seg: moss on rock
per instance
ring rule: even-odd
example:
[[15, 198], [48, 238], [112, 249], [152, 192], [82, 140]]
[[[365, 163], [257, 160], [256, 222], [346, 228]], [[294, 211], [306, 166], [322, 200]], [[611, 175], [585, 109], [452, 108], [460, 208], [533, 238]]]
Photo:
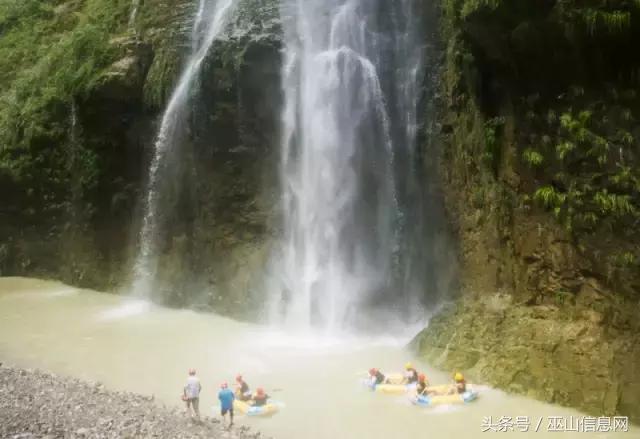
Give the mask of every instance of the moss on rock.
[[466, 368], [476, 378], [508, 390], [599, 414], [623, 414], [638, 419], [638, 381], [628, 373], [638, 366], [638, 326], [629, 310], [637, 307], [640, 300], [639, 240], [635, 232], [640, 196], [637, 173], [640, 148], [633, 126], [640, 100], [630, 91], [637, 86], [640, 59], [633, 47], [640, 32], [640, 10], [635, 2], [509, 1], [444, 0], [442, 4], [443, 66], [441, 76], [442, 95], [440, 112], [442, 151], [440, 170], [450, 222], [456, 232], [460, 247], [462, 299], [433, 319], [427, 329], [415, 340], [415, 347], [429, 360], [449, 369]]
[[[413, 345], [430, 363], [448, 370], [463, 369], [472, 377], [503, 389], [552, 403], [578, 408], [594, 415], [626, 415], [636, 422], [640, 419], [640, 412], [634, 400], [640, 387], [640, 380], [631, 372], [640, 361], [640, 345], [635, 335], [640, 328], [628, 302], [617, 303], [592, 284], [588, 284], [576, 296], [577, 304], [570, 304], [558, 298], [555, 304], [529, 306], [515, 302], [511, 295], [505, 294], [467, 296], [432, 319], [428, 327], [414, 340]], [[615, 323], [610, 318], [617, 315]]]

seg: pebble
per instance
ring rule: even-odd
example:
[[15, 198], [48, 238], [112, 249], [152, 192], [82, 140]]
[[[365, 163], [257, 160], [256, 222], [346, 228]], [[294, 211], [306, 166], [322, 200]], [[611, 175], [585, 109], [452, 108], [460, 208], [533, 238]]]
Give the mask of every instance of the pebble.
[[93, 439], [140, 438], [172, 438], [245, 439], [263, 437], [243, 426], [227, 431], [217, 419], [205, 418], [199, 423], [193, 422], [184, 412], [162, 406], [152, 397], [107, 390], [102, 383], [87, 383], [76, 379], [60, 377], [40, 371], [21, 369], [4, 366], [0, 363], [0, 438], [23, 439], [60, 438]]

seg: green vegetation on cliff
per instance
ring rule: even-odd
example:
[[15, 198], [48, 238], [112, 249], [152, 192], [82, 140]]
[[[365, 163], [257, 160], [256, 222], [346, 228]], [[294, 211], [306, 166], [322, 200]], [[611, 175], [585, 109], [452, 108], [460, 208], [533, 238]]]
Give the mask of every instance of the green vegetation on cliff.
[[452, 149], [467, 157], [461, 165], [484, 181], [482, 186], [510, 199], [497, 202], [531, 210], [546, 209], [562, 224], [580, 251], [592, 259], [606, 277], [624, 291], [638, 293], [638, 275], [640, 271], [640, 241], [635, 231], [640, 222], [640, 130], [636, 127], [640, 116], [640, 97], [636, 91], [640, 81], [640, 58], [634, 44], [640, 37], [640, 3], [632, 1], [613, 2], [601, 0], [582, 2], [567, 0], [537, 2], [501, 0], [445, 0], [443, 8], [443, 28], [447, 39], [445, 84], [450, 110], [448, 124], [453, 125], [451, 115], [464, 113], [478, 119], [480, 135], [462, 140], [466, 145]]
[[[116, 243], [126, 237], [132, 208], [137, 200], [136, 187], [140, 179], [138, 168], [143, 152], [139, 144], [146, 117], [142, 106], [143, 86], [154, 50], [161, 51], [150, 42], [142, 41], [129, 24], [131, 2], [127, 0], [61, 0], [44, 2], [35, 0], [1, 0], [0, 5], [0, 183], [7, 196], [0, 211], [0, 272], [55, 273], [66, 281], [104, 288], [113, 284], [113, 280], [99, 271], [112, 271], [107, 260], [115, 257]], [[153, 25], [165, 28], [160, 42], [166, 42], [172, 34], [174, 13], [156, 16]], [[151, 0], [146, 6], [160, 8], [164, 0]], [[65, 264], [57, 264], [57, 255], [62, 255]], [[173, 4], [172, 11], [180, 10], [179, 5]]]
[[441, 171], [449, 216], [459, 238], [463, 297], [443, 311], [415, 341], [416, 348], [429, 360], [448, 369], [465, 368], [477, 379], [516, 392], [600, 414], [620, 413], [639, 420], [638, 401], [640, 382], [633, 372], [640, 363], [639, 328], [633, 313], [640, 301], [640, 182], [640, 98], [636, 91], [640, 83], [640, 54], [635, 47], [640, 38], [640, 5], [637, 1], [509, 0], [442, 0], [443, 61], [441, 114], [443, 149]]
[[[127, 12], [128, 2], [124, 0], [109, 2], [94, 1], [80, 2], [43, 2], [35, 0], [5, 0], [0, 5], [0, 82], [4, 85], [0, 99], [0, 180], [18, 192], [25, 191], [29, 206], [16, 214], [59, 216], [68, 192], [78, 181], [83, 190], [90, 190], [96, 183], [97, 155], [89, 149], [71, 146], [70, 133], [72, 103], [75, 99], [86, 95], [101, 79], [104, 71], [116, 58], [117, 52], [110, 42], [111, 36], [121, 29], [122, 18]], [[80, 171], [77, 180], [73, 174]]]

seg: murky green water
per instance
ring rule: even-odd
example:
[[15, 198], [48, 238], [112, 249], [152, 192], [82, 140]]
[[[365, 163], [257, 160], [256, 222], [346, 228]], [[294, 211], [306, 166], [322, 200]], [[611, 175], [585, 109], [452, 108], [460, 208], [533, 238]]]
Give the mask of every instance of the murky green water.
[[[359, 379], [363, 371], [373, 366], [389, 371], [400, 369], [411, 356], [401, 347], [406, 340], [341, 340], [302, 334], [287, 333], [240, 323], [214, 315], [165, 309], [111, 295], [79, 290], [56, 283], [28, 279], [0, 278], [0, 359], [12, 364], [43, 369], [90, 380], [98, 380], [113, 388], [154, 395], [166, 404], [180, 404], [179, 397], [188, 367], [196, 367], [203, 385], [202, 410], [212, 415], [218, 387], [222, 380], [231, 382], [236, 373], [242, 372], [251, 386], [261, 385], [286, 406], [273, 418], [239, 418], [238, 423], [249, 425], [278, 439], [363, 438], [379, 439], [422, 438], [450, 438], [556, 436], [560, 433], [547, 431], [551, 415], [576, 421], [584, 416], [578, 412], [503, 393], [492, 389], [483, 389], [479, 401], [463, 406], [423, 409], [412, 406], [406, 398], [373, 394], [362, 387]], [[529, 433], [482, 432], [484, 418], [490, 416], [494, 424], [502, 416], [527, 416], [531, 424]], [[640, 438], [638, 429], [625, 433], [565, 433], [562, 437], [609, 437]], [[445, 382], [446, 375], [419, 364], [433, 382]], [[540, 420], [539, 433], [533, 431]]]

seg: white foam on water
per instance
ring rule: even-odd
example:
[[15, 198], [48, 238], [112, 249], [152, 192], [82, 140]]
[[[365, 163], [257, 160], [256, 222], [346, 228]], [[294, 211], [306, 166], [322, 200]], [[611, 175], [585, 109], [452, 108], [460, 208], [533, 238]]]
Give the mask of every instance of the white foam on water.
[[254, 327], [248, 330], [250, 335], [245, 335], [248, 344], [261, 351], [272, 353], [276, 351], [287, 352], [296, 352], [306, 355], [320, 356], [330, 354], [359, 351], [379, 347], [402, 348], [410, 340], [405, 337], [388, 335], [368, 337], [350, 334], [344, 334], [336, 335], [310, 329], [305, 331], [289, 332], [276, 327]]
[[66, 297], [75, 295], [79, 294], [80, 290], [75, 288], [61, 288], [56, 290], [48, 291], [45, 293], [45, 297], [50, 298], [55, 298]]
[[426, 407], [424, 408], [420, 407], [415, 407], [422, 410], [423, 414], [430, 416], [434, 416], [448, 414], [457, 412], [462, 410], [466, 407], [462, 404], [452, 404], [446, 405], [440, 405], [432, 407]]
[[140, 315], [148, 312], [152, 309], [153, 305], [151, 302], [144, 300], [128, 300], [124, 303], [114, 308], [103, 311], [98, 314], [98, 320], [105, 321], [124, 319]]
[[16, 297], [22, 297], [39, 300], [54, 299], [73, 296], [79, 294], [80, 290], [76, 288], [65, 286], [58, 286], [45, 289], [22, 289], [8, 293]]

